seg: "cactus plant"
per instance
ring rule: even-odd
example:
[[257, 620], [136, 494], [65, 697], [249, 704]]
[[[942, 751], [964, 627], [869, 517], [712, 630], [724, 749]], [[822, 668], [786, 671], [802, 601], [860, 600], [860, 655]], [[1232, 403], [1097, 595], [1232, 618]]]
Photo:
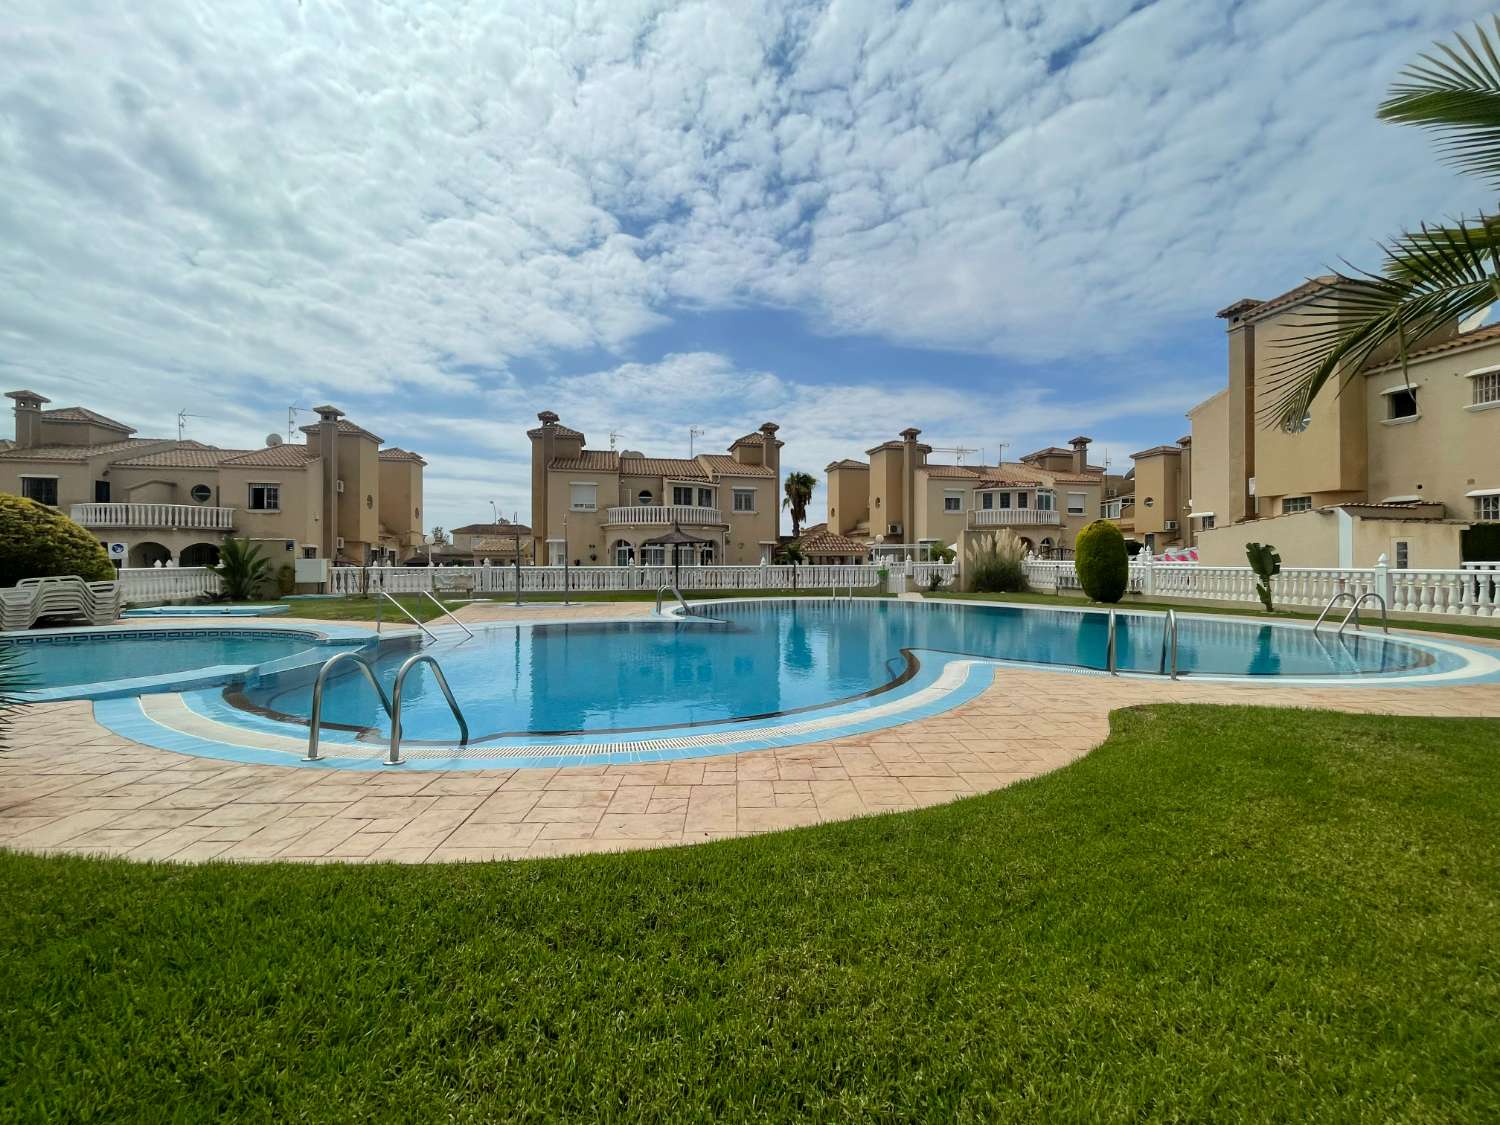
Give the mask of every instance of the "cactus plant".
[[1267, 612], [1274, 612], [1271, 584], [1272, 578], [1280, 573], [1281, 567], [1279, 555], [1274, 546], [1252, 542], [1247, 544], [1246, 551], [1249, 564], [1258, 579], [1256, 590]]

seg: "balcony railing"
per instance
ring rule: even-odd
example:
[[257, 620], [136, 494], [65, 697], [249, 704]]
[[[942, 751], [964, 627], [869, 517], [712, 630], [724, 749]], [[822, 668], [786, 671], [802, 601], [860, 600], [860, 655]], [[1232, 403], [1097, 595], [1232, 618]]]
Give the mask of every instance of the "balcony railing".
[[233, 529], [236, 508], [214, 506], [144, 503], [73, 504], [70, 515], [74, 521], [88, 528], [182, 529], [228, 531]]
[[977, 527], [1009, 526], [1024, 525], [1034, 526], [1049, 525], [1059, 525], [1061, 521], [1060, 513], [1055, 510], [1009, 508], [1011, 509], [975, 509], [970, 512], [970, 526]]
[[607, 512], [607, 523], [618, 525], [670, 525], [674, 523], [689, 525], [718, 525], [724, 522], [719, 508], [679, 505], [646, 505], [642, 506], [610, 507]]

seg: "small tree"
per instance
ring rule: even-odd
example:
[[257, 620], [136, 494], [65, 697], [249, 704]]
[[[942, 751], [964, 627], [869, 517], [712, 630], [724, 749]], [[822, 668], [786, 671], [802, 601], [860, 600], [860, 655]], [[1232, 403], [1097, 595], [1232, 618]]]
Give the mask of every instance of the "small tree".
[[221, 580], [224, 594], [229, 600], [242, 601], [256, 597], [260, 589], [272, 576], [270, 562], [263, 556], [261, 547], [245, 539], [229, 539], [222, 545], [219, 564], [215, 569]]
[[14, 495], [0, 494], [0, 586], [12, 586], [23, 579], [55, 576], [74, 575], [89, 581], [105, 581], [116, 577], [116, 572], [95, 536], [57, 510]]
[[804, 472], [792, 472], [787, 475], [784, 485], [785, 498], [782, 506], [790, 511], [793, 524], [792, 534], [794, 539], [800, 536], [801, 526], [806, 517], [806, 509], [816, 487], [817, 481], [812, 475]]
[[1258, 578], [1257, 593], [1268, 613], [1274, 612], [1271, 583], [1274, 576], [1280, 573], [1281, 565], [1279, 555], [1273, 546], [1253, 542], [1247, 544], [1246, 551], [1249, 565]]
[[440, 525], [432, 527], [431, 532], [432, 545], [446, 545], [448, 542], [448, 536], [446, 530]]
[[1080, 531], [1075, 542], [1075, 566], [1080, 584], [1093, 602], [1118, 603], [1128, 589], [1129, 575], [1129, 558], [1122, 533], [1114, 523], [1104, 520], [1095, 520]]

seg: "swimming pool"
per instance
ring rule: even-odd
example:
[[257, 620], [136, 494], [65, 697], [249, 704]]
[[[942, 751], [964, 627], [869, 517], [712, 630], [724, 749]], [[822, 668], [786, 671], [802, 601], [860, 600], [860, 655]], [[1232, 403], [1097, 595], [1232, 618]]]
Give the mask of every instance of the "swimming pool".
[[[796, 714], [878, 698], [912, 683], [920, 666], [960, 657], [1101, 670], [1106, 666], [1107, 613], [945, 602], [787, 599], [716, 603], [704, 609], [715, 620], [643, 619], [490, 628], [470, 638], [446, 634], [424, 649], [439, 661], [476, 741], [527, 735], [626, 735]], [[1316, 681], [1357, 677], [1362, 681], [1450, 675], [1462, 672], [1470, 659], [1461, 649], [1374, 634], [1316, 635], [1306, 627], [1186, 615], [1179, 620], [1179, 669], [1182, 675]], [[311, 712], [312, 678], [304, 672], [262, 677], [231, 695], [233, 705], [264, 718], [304, 723]], [[357, 732], [389, 729], [383, 709], [368, 683], [352, 667], [329, 679], [323, 703], [323, 722]], [[415, 742], [453, 741], [455, 722], [428, 668], [418, 666], [405, 682], [404, 737]], [[1162, 668], [1164, 615], [1119, 614], [1116, 657], [1120, 671], [1149, 674]], [[389, 694], [397, 667], [417, 649], [411, 639], [381, 646], [374, 669]]]
[[0, 646], [15, 652], [28, 683], [26, 698], [36, 701], [81, 698], [99, 698], [234, 682], [257, 668], [319, 663], [329, 655], [328, 645], [367, 645], [368, 635], [350, 632], [338, 637], [312, 630], [203, 628], [110, 628], [98, 629], [58, 629], [0, 637]]

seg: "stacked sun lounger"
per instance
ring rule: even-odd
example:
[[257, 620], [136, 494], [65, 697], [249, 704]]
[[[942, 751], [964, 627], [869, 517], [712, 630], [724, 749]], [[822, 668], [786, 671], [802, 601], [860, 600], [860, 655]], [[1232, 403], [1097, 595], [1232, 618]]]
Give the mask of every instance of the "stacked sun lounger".
[[76, 576], [57, 576], [22, 580], [13, 588], [0, 589], [0, 630], [30, 629], [41, 617], [55, 617], [81, 621], [92, 626], [112, 624], [118, 618], [122, 605], [122, 594], [119, 583], [111, 581], [88, 582]]

